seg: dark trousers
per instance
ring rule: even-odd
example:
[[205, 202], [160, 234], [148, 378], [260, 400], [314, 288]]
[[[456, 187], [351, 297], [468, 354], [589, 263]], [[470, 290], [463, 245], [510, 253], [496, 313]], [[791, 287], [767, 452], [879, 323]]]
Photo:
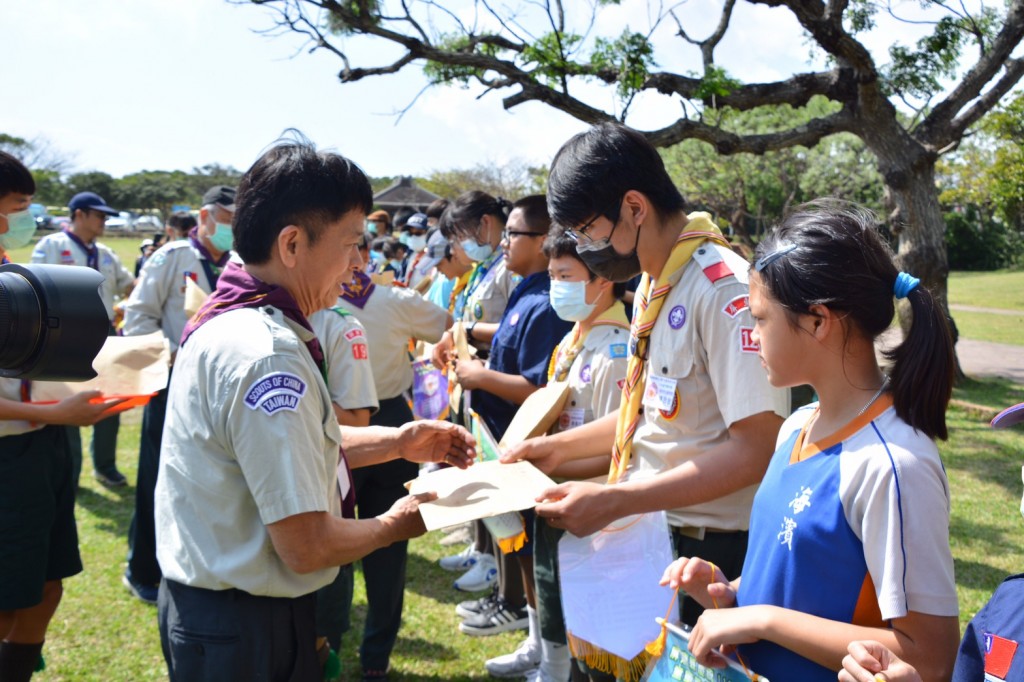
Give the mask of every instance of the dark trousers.
[[352, 565], [348, 564], [340, 567], [339, 574], [332, 583], [316, 591], [316, 631], [317, 637], [325, 637], [333, 650], [339, 651], [342, 637], [350, 628], [350, 611], [353, 598], [354, 580], [354, 573]]
[[144, 408], [140, 437], [139, 461], [137, 473], [135, 507], [128, 532], [128, 569], [134, 582], [146, 585], [158, 585], [162, 575], [156, 556], [156, 545], [154, 511], [154, 497], [159, 465], [161, 441], [165, 418], [167, 401], [167, 389], [157, 393]]
[[[749, 536], [747, 531], [733, 532], [706, 532], [704, 539], [700, 540], [683, 535], [673, 529], [673, 539], [677, 557], [697, 557], [713, 563], [722, 571], [728, 580], [733, 580], [740, 575], [745, 558]], [[693, 599], [680, 593], [680, 616], [683, 623], [693, 626], [704, 609]]]
[[[120, 422], [120, 415], [114, 415], [94, 424], [90, 448], [90, 453], [93, 464], [94, 471], [105, 474], [109, 474], [117, 470], [116, 463], [116, 453], [117, 439]], [[74, 426], [67, 426], [69, 446], [72, 459], [75, 486], [77, 490], [83, 459], [83, 453], [80, 427]]]
[[162, 647], [171, 682], [221, 682], [227, 680], [259, 680], [269, 682], [320, 682], [322, 674], [315, 647], [315, 593], [296, 598], [259, 597], [234, 589], [216, 591], [191, 587], [167, 579], [161, 581], [158, 603], [158, 621]]
[[[368, 610], [360, 652], [360, 661], [364, 670], [386, 670], [400, 628], [404, 596], [408, 543], [403, 541], [375, 551], [364, 557], [362, 563], [368, 606]], [[403, 484], [417, 476], [419, 467], [414, 463], [399, 459], [394, 461], [353, 470], [358, 517], [362, 519], [372, 518], [387, 512], [396, 501], [408, 494]], [[380, 409], [371, 419], [371, 425], [398, 426], [413, 420], [412, 412], [404, 398], [400, 396], [395, 398], [380, 400]]]

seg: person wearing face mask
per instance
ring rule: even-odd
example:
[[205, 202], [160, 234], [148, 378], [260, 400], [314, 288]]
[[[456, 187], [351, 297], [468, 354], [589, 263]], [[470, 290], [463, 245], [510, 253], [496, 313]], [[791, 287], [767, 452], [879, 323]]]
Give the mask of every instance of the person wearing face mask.
[[384, 210], [378, 210], [369, 214], [366, 219], [366, 231], [375, 237], [385, 237], [390, 235], [392, 230], [390, 214]]
[[[508, 269], [499, 247], [512, 204], [503, 198], [496, 198], [482, 191], [471, 191], [459, 196], [446, 210], [444, 219], [439, 223], [443, 236], [451, 243], [454, 257], [473, 267], [467, 287], [463, 293], [464, 301], [461, 319], [465, 325], [469, 342], [485, 356], [513, 291], [522, 279]], [[452, 360], [453, 336], [450, 329], [433, 350], [434, 365], [442, 369]]]
[[[48, 235], [39, 240], [31, 256], [31, 263], [41, 263], [86, 266], [98, 271], [104, 277], [99, 291], [111, 321], [110, 334], [116, 333], [113, 323], [115, 316], [114, 302], [119, 297], [127, 297], [134, 287], [135, 279], [112, 249], [97, 241], [103, 234], [107, 216], [118, 216], [118, 211], [107, 205], [103, 198], [92, 192], [82, 192], [72, 197], [69, 203], [70, 225], [66, 230]], [[116, 415], [98, 423], [94, 429], [90, 446], [95, 478], [106, 487], [122, 487], [128, 483], [117, 467], [115, 458], [119, 419]], [[79, 427], [69, 427], [72, 456], [76, 462], [74, 479], [77, 487], [81, 468], [82, 453]]]
[[427, 242], [427, 235], [428, 227], [426, 213], [415, 213], [408, 219], [401, 232], [400, 239], [410, 250], [404, 266], [404, 282], [407, 287], [414, 288], [424, 279], [424, 275], [420, 270], [419, 265], [423, 258]]
[[[657, 151], [641, 134], [618, 124], [600, 124], [568, 140], [551, 163], [548, 200], [554, 223], [577, 242], [576, 250], [594, 274], [621, 283], [645, 272], [638, 294], [627, 349], [630, 366], [618, 412], [561, 433], [528, 440], [504, 454], [503, 461], [531, 460], [544, 471], [553, 471], [566, 461], [613, 455], [607, 485], [572, 480], [544, 492], [545, 501], [535, 509], [553, 525], [583, 537], [626, 515], [666, 509], [678, 556], [704, 556], [738, 575], [744, 560], [753, 494], [771, 459], [776, 435], [789, 409], [789, 391], [771, 386], [762, 372], [757, 347], [750, 337], [754, 325], [748, 307], [748, 264], [732, 252], [707, 213], [686, 214], [682, 196], [672, 182]], [[682, 622], [693, 624], [702, 610], [691, 598], [682, 599]]]
[[30, 172], [13, 156], [5, 152], [0, 152], [0, 178], [3, 182], [0, 197], [0, 263], [9, 263], [8, 252], [21, 247], [29, 243], [36, 230], [36, 222], [28, 208], [35, 190], [35, 184]]
[[[208, 294], [215, 289], [220, 272], [230, 258], [233, 239], [231, 225], [235, 209], [235, 187], [214, 186], [204, 194], [199, 222], [189, 233], [186, 239], [169, 242], [159, 249], [146, 261], [137, 284], [125, 306], [124, 336], [143, 335], [159, 331], [163, 333], [173, 354], [177, 352], [180, 339], [189, 317], [185, 310], [187, 280]], [[140, 440], [135, 507], [128, 534], [128, 563], [121, 581], [132, 594], [146, 603], [155, 604], [161, 575], [156, 556], [156, 542], [153, 521], [153, 501], [166, 410], [167, 388], [157, 393], [144, 408]]]

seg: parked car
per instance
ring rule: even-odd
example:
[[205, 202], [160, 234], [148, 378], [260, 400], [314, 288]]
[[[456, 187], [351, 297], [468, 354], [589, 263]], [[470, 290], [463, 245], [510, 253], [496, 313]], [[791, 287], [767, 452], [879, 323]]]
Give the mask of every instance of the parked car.
[[38, 203], [31, 203], [29, 206], [29, 210], [35, 221], [37, 229], [41, 229], [46, 230], [51, 229], [51, 225], [53, 217], [47, 213], [46, 207], [42, 204]]
[[133, 226], [134, 231], [147, 232], [162, 232], [164, 225], [162, 220], [159, 216], [153, 215], [142, 215], [135, 219]]
[[132, 223], [131, 213], [122, 210], [117, 217], [108, 217], [105, 224], [105, 230], [116, 231], [126, 231], [131, 229]]

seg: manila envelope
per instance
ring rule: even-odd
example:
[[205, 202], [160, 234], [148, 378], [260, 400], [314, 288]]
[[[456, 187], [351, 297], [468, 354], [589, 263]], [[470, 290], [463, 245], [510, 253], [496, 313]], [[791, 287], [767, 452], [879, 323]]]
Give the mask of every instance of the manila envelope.
[[568, 382], [553, 381], [531, 394], [518, 410], [498, 445], [500, 451], [504, 451], [525, 440], [547, 433], [558, 420], [567, 400], [569, 392]]

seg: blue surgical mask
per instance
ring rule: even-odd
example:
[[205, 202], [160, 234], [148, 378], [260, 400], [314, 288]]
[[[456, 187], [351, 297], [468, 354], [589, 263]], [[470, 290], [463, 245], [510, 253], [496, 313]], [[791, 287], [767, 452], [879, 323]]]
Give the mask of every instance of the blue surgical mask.
[[227, 252], [233, 247], [233, 235], [231, 225], [229, 224], [216, 223], [214, 233], [209, 236], [209, 240], [214, 248], [221, 252]]
[[391, 266], [397, 270], [401, 270], [404, 261], [397, 259], [391, 259], [389, 262]]
[[477, 243], [476, 239], [470, 238], [459, 242], [469, 259], [475, 262], [480, 262], [485, 260], [494, 253], [492, 245], [488, 243], [482, 245]]
[[26, 209], [3, 216], [7, 219], [8, 231], [0, 236], [0, 247], [7, 251], [19, 248], [29, 243], [36, 229], [36, 222], [30, 211]]
[[371, 221], [367, 220], [366, 223], [366, 229], [370, 234], [374, 235], [378, 235], [378, 225], [376, 221]]
[[406, 242], [407, 246], [411, 249], [412, 253], [417, 253], [426, 247], [427, 240], [425, 236], [421, 235], [409, 235], [409, 236]]
[[550, 288], [550, 302], [557, 315], [563, 320], [575, 322], [587, 319], [593, 312], [596, 304], [586, 303], [586, 281], [568, 281], [552, 280]]
[[376, 263], [382, 263], [386, 261], [386, 259], [382, 252], [374, 250], [371, 250], [369, 254], [371, 262]]
[[408, 242], [411, 235], [407, 232], [401, 232], [398, 238], [398, 241], [403, 244], [408, 245]]

